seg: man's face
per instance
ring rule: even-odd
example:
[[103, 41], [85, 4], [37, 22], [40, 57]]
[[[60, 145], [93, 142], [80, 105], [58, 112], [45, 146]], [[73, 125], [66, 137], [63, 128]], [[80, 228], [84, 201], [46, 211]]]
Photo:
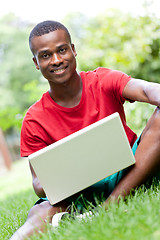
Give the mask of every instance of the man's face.
[[61, 84], [71, 79], [76, 71], [76, 58], [75, 60], [76, 55], [77, 55], [73, 44], [70, 43], [69, 37], [65, 31], [63, 30], [57, 30], [41, 36], [37, 36], [32, 39], [32, 47], [34, 55], [34, 56], [33, 60], [37, 69], [41, 71], [42, 75], [51, 83]]

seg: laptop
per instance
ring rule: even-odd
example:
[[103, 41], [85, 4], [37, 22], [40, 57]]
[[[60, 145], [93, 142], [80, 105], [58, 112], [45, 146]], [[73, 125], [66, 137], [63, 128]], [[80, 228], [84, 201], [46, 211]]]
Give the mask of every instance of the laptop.
[[52, 205], [61, 201], [78, 192], [119, 171], [135, 163], [135, 160], [121, 121], [118, 113], [115, 113], [78, 131], [46, 147], [28, 156], [28, 158], [44, 190], [49, 201]]

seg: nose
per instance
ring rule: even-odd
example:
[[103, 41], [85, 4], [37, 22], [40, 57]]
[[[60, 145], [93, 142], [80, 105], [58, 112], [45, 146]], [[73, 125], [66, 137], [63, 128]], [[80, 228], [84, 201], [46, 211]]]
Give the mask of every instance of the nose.
[[63, 61], [62, 57], [58, 54], [56, 53], [54, 53], [51, 59], [51, 62], [49, 62], [53, 65], [60, 65]]

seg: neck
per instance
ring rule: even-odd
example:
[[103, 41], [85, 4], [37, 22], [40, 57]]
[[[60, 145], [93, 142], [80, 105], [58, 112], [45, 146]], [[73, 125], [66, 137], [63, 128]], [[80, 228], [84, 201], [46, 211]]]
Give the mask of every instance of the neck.
[[54, 84], [50, 83], [50, 86], [49, 93], [51, 97], [55, 102], [61, 106], [70, 108], [75, 106], [78, 105], [81, 99], [82, 91], [82, 80], [79, 74], [77, 72], [74, 77], [68, 81], [62, 84]]

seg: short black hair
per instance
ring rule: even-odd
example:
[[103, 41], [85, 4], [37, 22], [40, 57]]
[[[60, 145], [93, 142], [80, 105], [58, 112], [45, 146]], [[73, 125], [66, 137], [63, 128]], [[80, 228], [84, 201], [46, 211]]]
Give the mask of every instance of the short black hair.
[[68, 30], [64, 25], [59, 22], [50, 20], [45, 21], [41, 22], [34, 27], [31, 32], [29, 36], [29, 45], [32, 52], [32, 45], [31, 43], [33, 38], [37, 36], [41, 36], [57, 30], [62, 30], [66, 31], [66, 32], [68, 35], [70, 43], [71, 43], [71, 38], [70, 34]]

